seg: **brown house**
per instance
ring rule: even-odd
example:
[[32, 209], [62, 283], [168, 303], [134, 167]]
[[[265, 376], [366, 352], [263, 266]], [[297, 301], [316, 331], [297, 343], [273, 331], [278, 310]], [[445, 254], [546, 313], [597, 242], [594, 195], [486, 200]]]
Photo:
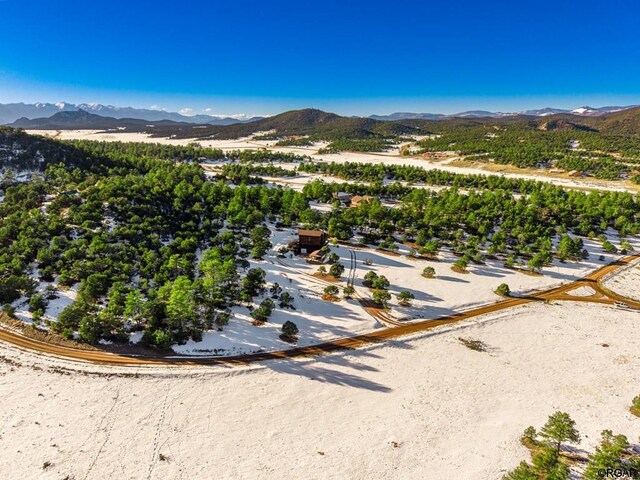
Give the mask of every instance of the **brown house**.
[[325, 232], [321, 230], [314, 230], [298, 229], [298, 245], [299, 251], [303, 251], [306, 253], [310, 253], [320, 249], [324, 246], [327, 240]]
[[352, 197], [351, 202], [351, 207], [358, 207], [361, 203], [366, 202], [370, 202], [374, 197], [368, 195], [360, 196], [356, 195]]

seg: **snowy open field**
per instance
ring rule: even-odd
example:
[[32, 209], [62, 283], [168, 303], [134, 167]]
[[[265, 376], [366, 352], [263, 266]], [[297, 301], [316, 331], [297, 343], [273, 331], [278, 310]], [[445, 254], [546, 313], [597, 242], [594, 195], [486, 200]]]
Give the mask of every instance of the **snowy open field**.
[[[431, 261], [406, 257], [409, 248], [402, 246], [399, 254], [391, 254], [369, 248], [364, 249], [338, 245], [330, 246], [331, 251], [337, 254], [345, 268], [341, 281], [334, 284], [341, 288], [345, 287], [350, 265], [350, 250], [356, 253], [355, 289], [360, 298], [371, 298], [372, 291], [363, 285], [364, 275], [369, 271], [386, 276], [390, 282], [389, 291], [393, 294], [388, 313], [393, 319], [406, 321], [428, 318], [436, 318], [499, 301], [494, 291], [502, 282], [509, 285], [513, 295], [526, 294], [535, 290], [547, 289], [569, 281], [574, 281], [619, 257], [601, 251], [598, 242], [586, 240], [584, 245], [591, 253], [590, 258], [579, 263], [555, 261], [554, 265], [543, 269], [543, 275], [531, 275], [502, 267], [502, 262], [490, 260], [484, 265], [471, 266], [467, 274], [454, 272], [451, 267], [458, 257], [448, 252], [441, 253], [439, 261]], [[259, 267], [266, 271], [267, 287], [275, 282], [294, 297], [295, 310], [276, 309], [268, 322], [261, 326], [253, 326], [249, 311], [245, 306], [233, 307], [234, 316], [222, 333], [215, 330], [204, 332], [202, 342], [189, 341], [184, 345], [173, 345], [175, 353], [191, 355], [229, 355], [288, 349], [291, 345], [279, 339], [281, 326], [286, 320], [293, 321], [300, 329], [298, 345], [303, 346], [367, 332], [383, 326], [379, 321], [372, 317], [354, 299], [332, 302], [321, 299], [327, 280], [312, 277], [320, 265], [308, 263], [303, 257], [289, 253], [285, 258], [278, 258], [274, 255], [267, 256], [265, 261], [251, 263], [251, 268]], [[275, 249], [297, 238], [294, 230], [285, 229], [281, 231], [273, 230], [271, 240]], [[399, 305], [395, 295], [406, 289], [415, 295], [415, 299], [409, 307]], [[436, 279], [426, 279], [421, 274], [425, 266], [432, 266], [436, 271]]]
[[[308, 478], [321, 479], [417, 479], [462, 478], [470, 480], [496, 479], [530, 455], [518, 440], [528, 425], [539, 427], [554, 410], [569, 411], [584, 439], [580, 447], [590, 452], [606, 427], [635, 441], [640, 434], [640, 422], [627, 411], [632, 398], [640, 392], [640, 314], [594, 304], [562, 303], [551, 305], [536, 303], [435, 331], [420, 337], [406, 338], [361, 350], [311, 359], [278, 361], [241, 368], [124, 369], [71, 364], [0, 345], [0, 392], [4, 401], [0, 414], [0, 473], [3, 478], [38, 479], [224, 479]], [[481, 340], [489, 347], [487, 352], [471, 351], [458, 338]]]
[[[392, 316], [401, 319], [436, 318], [497, 301], [499, 298], [494, 292], [500, 284], [507, 282], [514, 296], [526, 294], [536, 290], [548, 289], [563, 283], [576, 280], [619, 257], [602, 251], [598, 241], [585, 240], [585, 247], [590, 253], [589, 259], [578, 262], [567, 261], [562, 263], [555, 259], [553, 266], [544, 267], [541, 275], [532, 275], [504, 267], [501, 260], [488, 260], [482, 265], [470, 265], [467, 273], [459, 273], [450, 269], [459, 257], [447, 251], [440, 252], [438, 261], [411, 258], [407, 256], [409, 249], [402, 244], [398, 254], [371, 249], [354, 249], [344, 246], [331, 246], [331, 250], [340, 256], [342, 262], [348, 270], [349, 264], [349, 250], [355, 251], [357, 260], [356, 287], [359, 293], [366, 297], [371, 296], [371, 291], [362, 285], [365, 274], [370, 271], [386, 276], [390, 283], [389, 290], [393, 297], [390, 303]], [[401, 307], [394, 296], [405, 289], [415, 295], [412, 307]], [[301, 259], [287, 259], [289, 263], [295, 262], [296, 268], [311, 273], [317, 271], [317, 266], [308, 264]], [[436, 278], [428, 279], [422, 276], [422, 271], [428, 265], [436, 270]]]
[[[266, 273], [267, 286], [276, 282], [294, 298], [294, 310], [277, 308], [266, 323], [260, 326], [253, 325], [249, 310], [243, 306], [233, 307], [233, 318], [223, 331], [209, 331], [204, 333], [202, 342], [189, 341], [183, 345], [174, 345], [173, 350], [178, 354], [201, 355], [223, 354], [230, 355], [262, 351], [285, 350], [292, 345], [280, 339], [281, 327], [287, 321], [293, 321], [300, 329], [297, 345], [301, 346], [320, 343], [331, 339], [365, 333], [382, 325], [365, 312], [358, 304], [356, 300], [343, 300], [339, 302], [329, 302], [321, 298], [325, 284], [315, 279], [304, 275], [278, 262], [277, 258], [273, 257], [261, 262], [251, 261], [251, 268], [262, 268]], [[268, 291], [263, 297], [269, 297]]]
[[640, 267], [637, 263], [626, 268], [618, 274], [608, 278], [603, 282], [604, 286], [624, 296], [640, 302]]
[[431, 161], [420, 158], [399, 156], [398, 147], [386, 152], [367, 153], [349, 152], [344, 152], [337, 154], [317, 155], [317, 150], [328, 144], [320, 142], [308, 147], [274, 147], [274, 141], [253, 140], [249, 137], [232, 140], [204, 140], [161, 138], [154, 138], [142, 133], [102, 133], [96, 130], [64, 130], [60, 131], [42, 130], [29, 130], [28, 133], [49, 136], [60, 139], [79, 139], [105, 141], [140, 142], [159, 143], [174, 145], [186, 145], [195, 141], [204, 147], [219, 148], [225, 151], [234, 150], [266, 148], [272, 150], [307, 155], [318, 160], [338, 162], [350, 162], [381, 163], [395, 165], [407, 165], [418, 166], [429, 170], [436, 169], [463, 174], [497, 175], [513, 178], [519, 178], [543, 181], [568, 188], [576, 188], [597, 189], [619, 191], [638, 191], [632, 187], [622, 182], [609, 182], [588, 178], [563, 178], [555, 176], [519, 173], [493, 172], [476, 167], [462, 167], [449, 164], [449, 161]]

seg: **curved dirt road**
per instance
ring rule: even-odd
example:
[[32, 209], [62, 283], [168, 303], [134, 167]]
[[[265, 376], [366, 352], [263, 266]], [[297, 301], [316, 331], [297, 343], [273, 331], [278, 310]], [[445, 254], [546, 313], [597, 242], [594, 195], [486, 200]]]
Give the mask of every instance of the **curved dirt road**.
[[[0, 328], [0, 340], [14, 345], [20, 348], [77, 361], [89, 362], [97, 364], [123, 366], [164, 365], [243, 365], [260, 361], [318, 355], [340, 350], [352, 349], [394, 338], [427, 331], [436, 327], [458, 322], [482, 315], [537, 301], [561, 300], [590, 302], [612, 304], [617, 301], [621, 301], [634, 308], [640, 309], [640, 303], [620, 296], [601, 287], [599, 282], [603, 277], [640, 258], [640, 255], [631, 255], [603, 267], [583, 278], [568, 284], [520, 297], [510, 297], [495, 303], [460, 313], [436, 319], [429, 319], [398, 325], [351, 337], [342, 338], [315, 345], [295, 348], [283, 351], [258, 353], [227, 357], [208, 357], [202, 358], [151, 356], [125, 356], [102, 351], [84, 350], [50, 344], [37, 340]], [[586, 285], [596, 292], [590, 296], [573, 296], [568, 293]]]

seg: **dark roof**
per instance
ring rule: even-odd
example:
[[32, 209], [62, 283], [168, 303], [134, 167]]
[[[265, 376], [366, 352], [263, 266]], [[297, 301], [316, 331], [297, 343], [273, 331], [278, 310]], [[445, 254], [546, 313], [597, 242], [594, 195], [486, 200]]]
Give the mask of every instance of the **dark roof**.
[[325, 234], [322, 230], [313, 230], [299, 229], [298, 231], [298, 235], [300, 236], [321, 237]]

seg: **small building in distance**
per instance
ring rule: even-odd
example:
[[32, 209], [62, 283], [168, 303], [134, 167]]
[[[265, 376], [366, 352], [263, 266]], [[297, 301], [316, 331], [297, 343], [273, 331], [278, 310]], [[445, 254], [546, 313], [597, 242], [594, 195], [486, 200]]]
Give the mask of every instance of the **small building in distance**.
[[333, 198], [337, 200], [342, 203], [342, 204], [347, 206], [350, 205], [352, 199], [352, 195], [348, 193], [344, 192], [334, 192], [333, 194]]
[[368, 195], [358, 196], [360, 195], [356, 195], [352, 197], [350, 206], [353, 207], [358, 207], [360, 203], [364, 202], [368, 202], [374, 199], [374, 197]]
[[307, 255], [306, 260], [309, 263], [318, 264], [322, 264], [324, 261], [326, 255], [321, 249], [312, 252]]
[[453, 152], [443, 151], [437, 151], [433, 152], [427, 152], [423, 153], [423, 158], [427, 159], [428, 160], [433, 160], [438, 161], [448, 159], [457, 155]]
[[326, 244], [327, 238], [326, 233], [321, 230], [314, 230], [298, 229], [298, 253], [303, 251], [306, 253], [312, 253], [322, 248]]

